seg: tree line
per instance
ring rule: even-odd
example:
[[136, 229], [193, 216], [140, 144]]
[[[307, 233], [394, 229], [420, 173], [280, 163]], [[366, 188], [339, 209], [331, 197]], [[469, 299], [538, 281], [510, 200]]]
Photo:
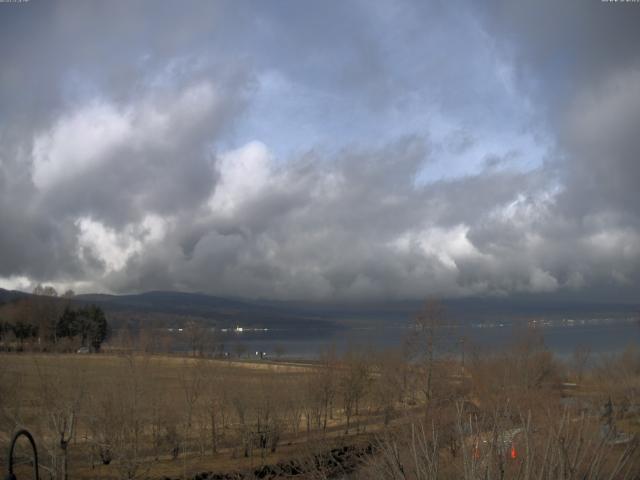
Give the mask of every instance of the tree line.
[[74, 294], [69, 290], [59, 297], [54, 287], [38, 285], [31, 296], [16, 299], [0, 305], [0, 348], [6, 350], [19, 350], [30, 349], [66, 351], [84, 347], [98, 352], [111, 331], [104, 311], [96, 305], [73, 305], [71, 300]]

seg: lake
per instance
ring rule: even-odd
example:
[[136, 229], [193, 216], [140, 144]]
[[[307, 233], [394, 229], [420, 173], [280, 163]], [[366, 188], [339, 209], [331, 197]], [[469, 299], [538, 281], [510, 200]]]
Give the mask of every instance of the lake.
[[[409, 327], [404, 325], [386, 325], [373, 321], [371, 325], [345, 326], [334, 329], [311, 328], [307, 329], [270, 329], [227, 334], [222, 340], [225, 351], [234, 352], [236, 345], [241, 344], [252, 356], [257, 352], [264, 352], [273, 357], [277, 351], [283, 351], [283, 357], [310, 359], [317, 358], [322, 351], [332, 346], [340, 353], [352, 346], [379, 349], [384, 349], [401, 347], [410, 331]], [[540, 321], [534, 324], [536, 330], [542, 334], [546, 346], [557, 355], [561, 357], [570, 357], [579, 346], [589, 348], [593, 356], [620, 352], [630, 345], [640, 346], [640, 327], [637, 321], [629, 319], [604, 319]], [[475, 324], [471, 323], [463, 326], [441, 328], [444, 343], [448, 344], [446, 350], [452, 353], [459, 352], [464, 344], [467, 350], [472, 347], [486, 351], [498, 350], [508, 346], [522, 329], [521, 324], [500, 323], [496, 324], [479, 323]]]

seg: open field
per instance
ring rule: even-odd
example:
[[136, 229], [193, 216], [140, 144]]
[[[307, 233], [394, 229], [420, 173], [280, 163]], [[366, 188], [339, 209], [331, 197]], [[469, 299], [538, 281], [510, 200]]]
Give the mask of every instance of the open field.
[[[531, 478], [547, 471], [545, 478], [578, 478], [560, 472], [616, 473], [612, 478], [634, 478], [638, 460], [634, 435], [640, 430], [640, 354], [632, 349], [588, 370], [578, 355], [572, 364], [561, 364], [533, 336], [516, 341], [510, 349], [492, 355], [468, 354], [464, 365], [448, 358], [416, 357], [411, 362], [400, 352], [351, 351], [342, 356], [328, 355], [314, 364], [217, 360], [208, 358], [137, 354], [0, 354], [0, 448], [4, 448], [11, 432], [20, 425], [33, 432], [39, 445], [42, 478], [115, 479], [194, 478], [200, 472], [248, 472], [265, 465], [305, 458], [311, 466], [328, 449], [356, 444], [375, 445], [375, 454], [363, 458], [353, 478], [371, 478], [378, 471], [381, 478], [398, 478], [400, 466], [408, 478], [479, 478], [480, 472], [506, 472], [504, 478]], [[572, 462], [551, 454], [548, 445], [572, 452]], [[438, 463], [439, 476], [426, 472]], [[313, 478], [325, 478], [326, 471], [313, 472]], [[526, 468], [531, 469], [529, 476], [519, 475]]]
[[[188, 476], [207, 469], [220, 471], [244, 469], [307, 452], [308, 446], [322, 438], [323, 445], [330, 445], [333, 440], [368, 428], [371, 432], [381, 420], [376, 417], [373, 405], [362, 401], [358, 412], [349, 412], [349, 422], [354, 424], [348, 432], [335, 395], [328, 391], [324, 406], [317, 403], [315, 389], [324, 387], [330, 390], [337, 386], [339, 366], [263, 363], [170, 356], [129, 355], [29, 354], [1, 354], [0, 358], [2, 390], [2, 441], [7, 442], [13, 424], [26, 426], [35, 433], [43, 461], [60, 462], [56, 455], [67, 456], [69, 478], [114, 478], [163, 475]], [[58, 453], [60, 438], [66, 438], [68, 450]]]

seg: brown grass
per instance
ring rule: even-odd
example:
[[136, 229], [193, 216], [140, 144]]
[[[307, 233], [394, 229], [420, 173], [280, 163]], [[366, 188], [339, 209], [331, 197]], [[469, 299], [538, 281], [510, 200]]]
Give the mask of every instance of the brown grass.
[[[141, 413], [154, 407], [158, 396], [165, 416], [181, 429], [187, 407], [185, 397], [185, 379], [191, 375], [202, 375], [199, 385], [200, 395], [194, 408], [193, 431], [178, 459], [173, 459], [166, 448], [154, 455], [145, 444], [146, 457], [143, 478], [191, 476], [201, 471], [237, 471], [279, 461], [304, 452], [303, 447], [312, 436], [306, 433], [302, 419], [299, 430], [284, 425], [279, 446], [276, 452], [256, 450], [247, 459], [239, 446], [239, 419], [233, 406], [240, 401], [247, 403], [250, 429], [255, 427], [254, 416], [264, 415], [261, 398], [272, 398], [271, 415], [284, 415], [282, 400], [289, 397], [302, 401], [304, 387], [311, 383], [308, 378], [321, 367], [314, 365], [268, 362], [234, 361], [175, 356], [99, 354], [95, 355], [30, 353], [26, 354], [0, 354], [0, 381], [4, 384], [0, 399], [0, 446], [3, 450], [16, 423], [34, 432], [41, 451], [41, 463], [47, 462], [46, 445], [56, 441], [48, 425], [47, 399], [43, 389], [46, 383], [52, 380], [73, 397], [73, 388], [82, 389], [82, 402], [70, 451], [70, 478], [120, 478], [114, 464], [103, 465], [95, 458], [91, 461], [91, 418], [106, 393], [129, 388], [128, 377], [134, 378], [130, 365], [140, 374], [140, 383], [144, 392], [139, 399], [145, 404]], [[205, 423], [210, 397], [223, 393], [228, 416], [227, 439], [221, 443], [218, 453], [199, 452], [195, 441], [197, 425]], [[326, 440], [343, 436], [340, 417], [336, 414], [320, 437]], [[145, 425], [140, 432], [145, 437], [150, 437], [150, 425]], [[374, 429], [375, 417], [368, 428]]]

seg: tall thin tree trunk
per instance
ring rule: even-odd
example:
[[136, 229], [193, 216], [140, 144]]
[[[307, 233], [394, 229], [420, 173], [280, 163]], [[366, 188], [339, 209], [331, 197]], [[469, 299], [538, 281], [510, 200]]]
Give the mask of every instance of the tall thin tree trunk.
[[210, 415], [211, 419], [212, 451], [213, 454], [217, 453], [217, 432], [216, 425], [215, 410], [212, 408]]
[[62, 471], [62, 479], [64, 480], [68, 480], [68, 464], [67, 445], [65, 441], [61, 442], [61, 446], [63, 454]]

